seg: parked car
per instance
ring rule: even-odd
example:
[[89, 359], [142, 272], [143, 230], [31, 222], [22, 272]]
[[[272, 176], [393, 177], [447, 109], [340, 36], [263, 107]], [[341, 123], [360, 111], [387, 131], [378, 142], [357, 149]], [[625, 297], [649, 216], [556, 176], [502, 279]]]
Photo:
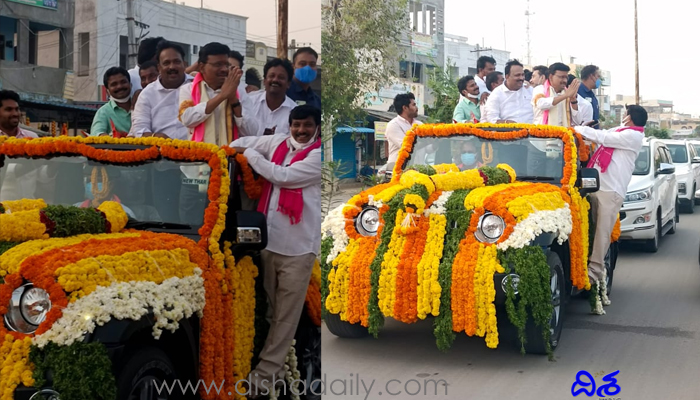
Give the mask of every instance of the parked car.
[[[80, 399], [135, 399], [194, 398], [196, 393], [159, 393], [164, 384], [208, 382], [224, 386], [220, 395], [197, 385], [201, 399], [230, 399], [235, 379], [244, 379], [253, 367], [269, 326], [265, 323], [266, 299], [258, 272], [259, 254], [268, 241], [265, 215], [241, 209], [240, 183], [253, 198], [258, 187], [247, 162], [238, 162], [233, 150], [200, 143], [166, 139], [59, 138], [19, 140], [0, 136], [0, 335], [0, 363], [3, 375], [12, 373], [13, 379], [0, 379], [2, 397], [20, 400], [45, 398]], [[307, 293], [307, 300], [296, 335], [297, 366], [306, 389], [320, 377], [320, 269], [317, 262]], [[242, 171], [243, 179], [234, 178]]]
[[700, 203], [700, 199], [696, 196], [696, 192], [700, 186], [700, 158], [694, 146], [685, 140], [663, 140], [670, 151], [673, 163], [676, 168], [675, 172], [678, 188], [678, 194], [682, 211], [693, 213], [695, 205]]
[[[588, 151], [581, 136], [564, 128], [526, 125], [427, 124], [412, 128], [406, 136], [390, 182], [361, 192], [328, 214], [322, 226], [323, 242], [322, 248], [323, 294], [326, 326], [334, 336], [354, 338], [378, 333], [385, 317], [407, 323], [433, 316], [437, 346], [443, 350], [450, 348], [456, 332], [483, 337], [490, 348], [498, 347], [499, 326], [515, 325], [524, 350], [547, 355], [559, 345], [568, 300], [581, 290], [588, 289], [587, 261], [593, 228], [589, 222], [587, 195], [599, 189], [598, 170], [581, 167], [579, 161], [588, 159]], [[455, 164], [466, 142], [476, 148], [480, 168], [462, 170]], [[615, 230], [609, 239], [611, 244], [606, 263], [607, 280], [601, 284], [609, 293], [617, 254], [617, 235]], [[536, 157], [535, 169], [531, 168], [529, 157]]]
[[[700, 156], [700, 140], [695, 139], [697, 140], [689, 140], [689, 142], [695, 150], [696, 154]], [[696, 190], [695, 197], [696, 195], [696, 205], [700, 205], [700, 185]]]
[[679, 198], [674, 166], [671, 154], [666, 144], [659, 139], [644, 139], [643, 146], [635, 162], [635, 167], [620, 214], [621, 228], [621, 240], [645, 241], [645, 249], [650, 252], [658, 251], [661, 237], [667, 233], [671, 234], [675, 233], [676, 225], [679, 220]]

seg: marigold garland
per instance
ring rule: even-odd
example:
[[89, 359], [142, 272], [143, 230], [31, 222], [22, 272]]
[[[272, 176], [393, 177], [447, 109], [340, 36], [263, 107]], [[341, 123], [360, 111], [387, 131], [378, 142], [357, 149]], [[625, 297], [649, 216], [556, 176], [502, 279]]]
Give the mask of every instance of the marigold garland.
[[3, 340], [0, 343], [0, 388], [2, 391], [0, 394], [0, 400], [14, 400], [14, 391], [20, 383], [25, 386], [30, 387], [34, 385], [34, 380], [32, 375], [34, 370], [34, 366], [29, 360], [29, 353], [31, 342], [31, 338], [17, 339], [10, 335], [2, 335]]
[[4, 209], [0, 213], [14, 213], [22, 211], [39, 210], [48, 206], [43, 199], [22, 199], [21, 200], [17, 200], [3, 201], [0, 205]]
[[[314, 264], [305, 300], [305, 305], [309, 317], [314, 325], [320, 327], [322, 318], [321, 287], [322, 280], [320, 263], [317, 259]], [[366, 280], [369, 284], [369, 275]]]

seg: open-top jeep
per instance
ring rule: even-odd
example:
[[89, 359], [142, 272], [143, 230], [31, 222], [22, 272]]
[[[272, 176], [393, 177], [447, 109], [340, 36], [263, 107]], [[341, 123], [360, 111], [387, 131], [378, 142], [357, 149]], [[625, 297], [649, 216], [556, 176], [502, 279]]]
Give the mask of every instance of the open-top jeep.
[[[328, 214], [323, 224], [322, 258], [324, 319], [330, 332], [341, 337], [358, 337], [371, 333], [376, 336], [386, 317], [409, 323], [432, 316], [438, 348], [448, 349], [458, 332], [484, 337], [488, 347], [495, 348], [499, 343], [498, 319], [505, 316], [516, 327], [523, 351], [550, 354], [559, 342], [568, 297], [591, 287], [587, 271], [587, 261], [594, 228], [589, 223], [590, 208], [586, 195], [599, 189], [598, 170], [581, 167], [580, 162], [587, 160], [590, 151], [580, 135], [569, 129], [534, 125], [442, 124], [415, 126], [407, 133], [390, 182], [370, 188]], [[475, 149], [481, 166], [460, 171], [460, 154], [463, 147]], [[606, 291], [610, 291], [618, 247], [613, 243], [606, 259]], [[615, 242], [619, 234], [619, 222], [610, 241]]]
[[[250, 198], [259, 196], [260, 186], [244, 157], [229, 149], [199, 143], [161, 139], [57, 138], [21, 140], [0, 137], [0, 348], [0, 399], [91, 399], [244, 398], [245, 388], [236, 381], [246, 379], [267, 335], [266, 298], [257, 269], [259, 253], [267, 244], [266, 221], [262, 213], [241, 210], [239, 184], [243, 183]], [[312, 393], [312, 381], [320, 377], [320, 269], [317, 265], [311, 279], [294, 349], [290, 349], [289, 381], [299, 377], [298, 390]]]

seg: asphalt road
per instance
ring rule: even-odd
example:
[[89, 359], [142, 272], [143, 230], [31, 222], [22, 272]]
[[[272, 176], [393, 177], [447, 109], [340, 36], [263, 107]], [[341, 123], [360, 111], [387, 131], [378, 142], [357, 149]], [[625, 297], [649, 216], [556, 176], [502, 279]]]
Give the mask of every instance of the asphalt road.
[[[334, 336], [324, 327], [322, 345], [322, 364], [326, 385], [324, 399], [453, 399], [504, 400], [589, 399], [586, 393], [572, 396], [572, 386], [579, 370], [588, 370], [601, 386], [603, 375], [620, 370], [616, 378], [621, 391], [611, 398], [627, 400], [661, 399], [700, 400], [700, 267], [698, 263], [698, 249], [700, 242], [700, 213], [693, 215], [682, 214], [677, 233], [663, 238], [658, 253], [648, 254], [635, 247], [623, 246], [615, 273], [610, 305], [605, 316], [588, 315], [588, 301], [577, 297], [569, 303], [562, 338], [552, 363], [545, 356], [523, 355], [504, 337], [496, 350], [487, 349], [483, 339], [458, 335], [449, 353], [442, 353], [436, 347], [432, 331], [432, 319], [409, 325], [388, 319], [378, 339], [341, 339]], [[438, 381], [437, 396], [434, 384], [424, 380]]]

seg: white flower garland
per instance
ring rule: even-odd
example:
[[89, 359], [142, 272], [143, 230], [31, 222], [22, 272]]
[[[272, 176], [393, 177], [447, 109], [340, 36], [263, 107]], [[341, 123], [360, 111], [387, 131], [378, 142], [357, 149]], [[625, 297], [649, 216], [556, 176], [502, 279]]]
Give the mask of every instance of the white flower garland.
[[113, 318], [121, 319], [138, 320], [148, 313], [150, 308], [155, 316], [155, 323], [153, 327], [153, 337], [159, 339], [164, 329], [174, 332], [179, 326], [179, 321], [197, 313], [201, 319], [205, 302], [205, 291], [201, 268], [194, 268], [194, 275], [181, 278], [174, 277], [166, 280], [160, 285], [149, 281], [118, 282], [106, 287], [98, 286], [94, 292], [70, 304], [63, 310], [61, 318], [56, 321], [48, 331], [33, 338], [33, 343], [41, 348], [50, 342], [65, 346], [81, 340], [86, 333], [92, 333], [97, 326], [102, 326]]
[[324, 220], [321, 227], [322, 235], [324, 239], [329, 236], [333, 238], [333, 246], [327, 258], [326, 262], [331, 263], [340, 253], [345, 251], [349, 242], [349, 238], [345, 230], [345, 218], [343, 210], [349, 204], [342, 204], [331, 211]]
[[503, 250], [511, 248], [521, 248], [527, 245], [543, 232], [558, 233], [558, 243], [560, 244], [567, 240], [572, 231], [572, 219], [570, 210], [568, 204], [566, 206], [555, 210], [547, 210], [534, 212], [520, 222], [515, 225], [514, 230], [506, 240], [497, 245], [498, 249]]
[[432, 214], [439, 215], [443, 215], [447, 212], [445, 206], [450, 197], [454, 192], [452, 191], [444, 191], [433, 203], [429, 208], [424, 211], [424, 216], [428, 216]]
[[[298, 359], [296, 355], [296, 350], [295, 348], [296, 340], [293, 340], [287, 355], [284, 366], [285, 372], [285, 379], [289, 386], [289, 393], [292, 400], [300, 400], [299, 391], [300, 373], [298, 369]], [[275, 388], [269, 395], [270, 400], [277, 400], [280, 393], [279, 389]]]

